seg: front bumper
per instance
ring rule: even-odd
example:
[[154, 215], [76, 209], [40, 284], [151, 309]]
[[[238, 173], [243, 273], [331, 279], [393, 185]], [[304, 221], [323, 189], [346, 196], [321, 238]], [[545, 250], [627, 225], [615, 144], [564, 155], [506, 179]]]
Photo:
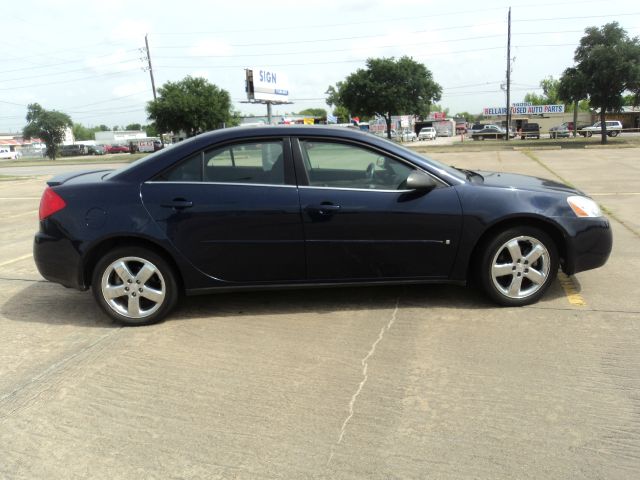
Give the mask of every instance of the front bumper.
[[602, 218], [585, 218], [563, 219], [562, 224], [568, 234], [566, 241], [566, 257], [562, 267], [563, 271], [569, 275], [600, 267], [606, 263], [612, 250], [613, 240], [611, 228], [608, 219]]

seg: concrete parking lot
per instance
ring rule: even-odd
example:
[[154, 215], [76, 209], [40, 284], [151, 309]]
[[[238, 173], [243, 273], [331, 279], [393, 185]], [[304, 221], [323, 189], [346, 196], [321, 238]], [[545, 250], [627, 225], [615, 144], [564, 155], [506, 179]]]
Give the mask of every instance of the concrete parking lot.
[[139, 328], [120, 328], [100, 312], [89, 293], [70, 290], [42, 281], [33, 263], [31, 247], [44, 180], [57, 171], [53, 166], [26, 171], [0, 168], [0, 174], [15, 176], [0, 183], [0, 368], [0, 479], [60, 478], [125, 479], [138, 478], [258, 478], [631, 479], [640, 471], [640, 272], [640, 148], [617, 149], [433, 153], [434, 158], [460, 167], [517, 172], [567, 181], [592, 195], [609, 213], [614, 233], [614, 249], [607, 266], [570, 277], [561, 276], [539, 304], [523, 308], [496, 308], [473, 289], [449, 286], [414, 286], [247, 293], [188, 298], [163, 324]]

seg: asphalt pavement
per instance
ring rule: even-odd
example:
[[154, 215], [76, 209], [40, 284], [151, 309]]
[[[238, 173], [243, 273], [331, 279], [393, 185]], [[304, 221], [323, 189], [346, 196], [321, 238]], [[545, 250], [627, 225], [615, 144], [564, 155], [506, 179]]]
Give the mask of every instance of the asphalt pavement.
[[145, 478], [224, 479], [287, 478], [375, 479], [404, 478], [471, 479], [632, 479], [640, 472], [640, 340], [640, 223], [637, 212], [640, 198], [640, 149], [475, 152], [432, 154], [436, 159], [465, 168], [510, 171], [563, 180], [589, 193], [609, 212], [614, 232], [614, 250], [608, 263], [602, 268], [558, 279], [538, 304], [522, 308], [497, 308], [471, 288], [448, 286], [411, 286], [222, 294], [188, 299], [161, 325], [124, 329], [109, 321], [89, 295], [46, 282], [38, 274], [31, 255], [32, 237], [36, 230], [38, 202], [50, 171], [10, 171], [0, 168], [0, 174], [25, 177], [0, 183], [0, 331], [0, 479], [66, 478], [117, 479]]

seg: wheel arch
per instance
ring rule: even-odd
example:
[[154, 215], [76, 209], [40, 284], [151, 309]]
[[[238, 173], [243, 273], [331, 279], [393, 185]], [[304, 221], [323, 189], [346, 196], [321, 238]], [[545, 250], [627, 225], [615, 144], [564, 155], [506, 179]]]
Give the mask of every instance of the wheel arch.
[[115, 248], [126, 246], [134, 246], [148, 249], [161, 256], [170, 266], [174, 272], [179, 291], [184, 292], [184, 283], [181, 270], [168, 250], [159, 244], [147, 238], [132, 236], [118, 236], [104, 239], [91, 247], [85, 255], [85, 259], [83, 263], [82, 278], [83, 284], [90, 288], [94, 270], [99, 260], [109, 251]]
[[489, 226], [478, 239], [473, 248], [467, 268], [467, 281], [474, 278], [473, 274], [478, 265], [482, 250], [490, 239], [502, 231], [519, 226], [524, 226], [538, 228], [550, 236], [558, 251], [559, 259], [559, 263], [563, 268], [567, 260], [568, 248], [564, 233], [559, 226], [545, 219], [538, 217], [518, 217], [513, 217], [501, 220]]

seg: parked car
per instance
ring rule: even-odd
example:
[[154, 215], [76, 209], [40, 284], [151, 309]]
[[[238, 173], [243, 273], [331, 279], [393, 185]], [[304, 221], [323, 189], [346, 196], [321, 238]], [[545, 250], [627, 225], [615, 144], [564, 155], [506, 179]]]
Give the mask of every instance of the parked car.
[[65, 157], [72, 156], [78, 156], [87, 155], [87, 147], [82, 144], [74, 144], [70, 145], [64, 145], [60, 148], [59, 155]]
[[[621, 133], [623, 128], [620, 121], [605, 121], [606, 127], [607, 136], [611, 137], [615, 137]], [[601, 122], [596, 122], [594, 125], [586, 127], [578, 131], [582, 135], [586, 137], [590, 137], [595, 134], [601, 134], [602, 131]]]
[[477, 132], [483, 129], [485, 125], [478, 123], [476, 123], [472, 125], [472, 126], [468, 131], [471, 135], [475, 132]]
[[550, 138], [554, 139], [557, 138], [568, 137], [572, 134], [574, 125], [573, 122], [565, 122], [560, 125], [555, 126], [550, 128], [549, 132], [550, 134]]
[[528, 138], [533, 138], [540, 139], [540, 128], [538, 123], [525, 123], [521, 128], [519, 133], [521, 140]]
[[87, 147], [87, 153], [91, 155], [103, 155], [107, 152], [106, 151], [105, 147], [101, 145], [91, 145]]
[[538, 301], [552, 282], [559, 267], [568, 275], [604, 265], [613, 246], [610, 225], [595, 202], [575, 188], [552, 181], [520, 175], [456, 169], [426, 158], [392, 142], [359, 131], [313, 126], [227, 128], [206, 133], [145, 157], [118, 170], [62, 174], [49, 180], [41, 201], [39, 230], [35, 236], [34, 259], [41, 274], [48, 280], [81, 290], [91, 289], [99, 306], [116, 321], [133, 326], [160, 321], [174, 306], [179, 295], [256, 288], [421, 282], [465, 283], [473, 277], [491, 299], [501, 305], [520, 306]]
[[20, 152], [16, 151], [12, 151], [8, 148], [4, 147], [6, 148], [0, 148], [0, 159], [19, 159], [21, 156]]
[[437, 133], [434, 127], [425, 127], [420, 130], [420, 131], [418, 135], [418, 140], [435, 140]]
[[110, 154], [117, 153], [128, 153], [130, 152], [130, 148], [128, 146], [124, 145], [109, 145], [111, 146], [106, 146], [106, 149], [107, 153], [112, 153]]
[[392, 128], [391, 133], [391, 138], [397, 141], [406, 142], [415, 141], [417, 140], [417, 136], [414, 131], [410, 130], [404, 130], [399, 132]]
[[496, 125], [486, 125], [481, 129], [472, 131], [471, 138], [474, 140], [497, 139], [507, 139], [507, 132], [502, 128]]

